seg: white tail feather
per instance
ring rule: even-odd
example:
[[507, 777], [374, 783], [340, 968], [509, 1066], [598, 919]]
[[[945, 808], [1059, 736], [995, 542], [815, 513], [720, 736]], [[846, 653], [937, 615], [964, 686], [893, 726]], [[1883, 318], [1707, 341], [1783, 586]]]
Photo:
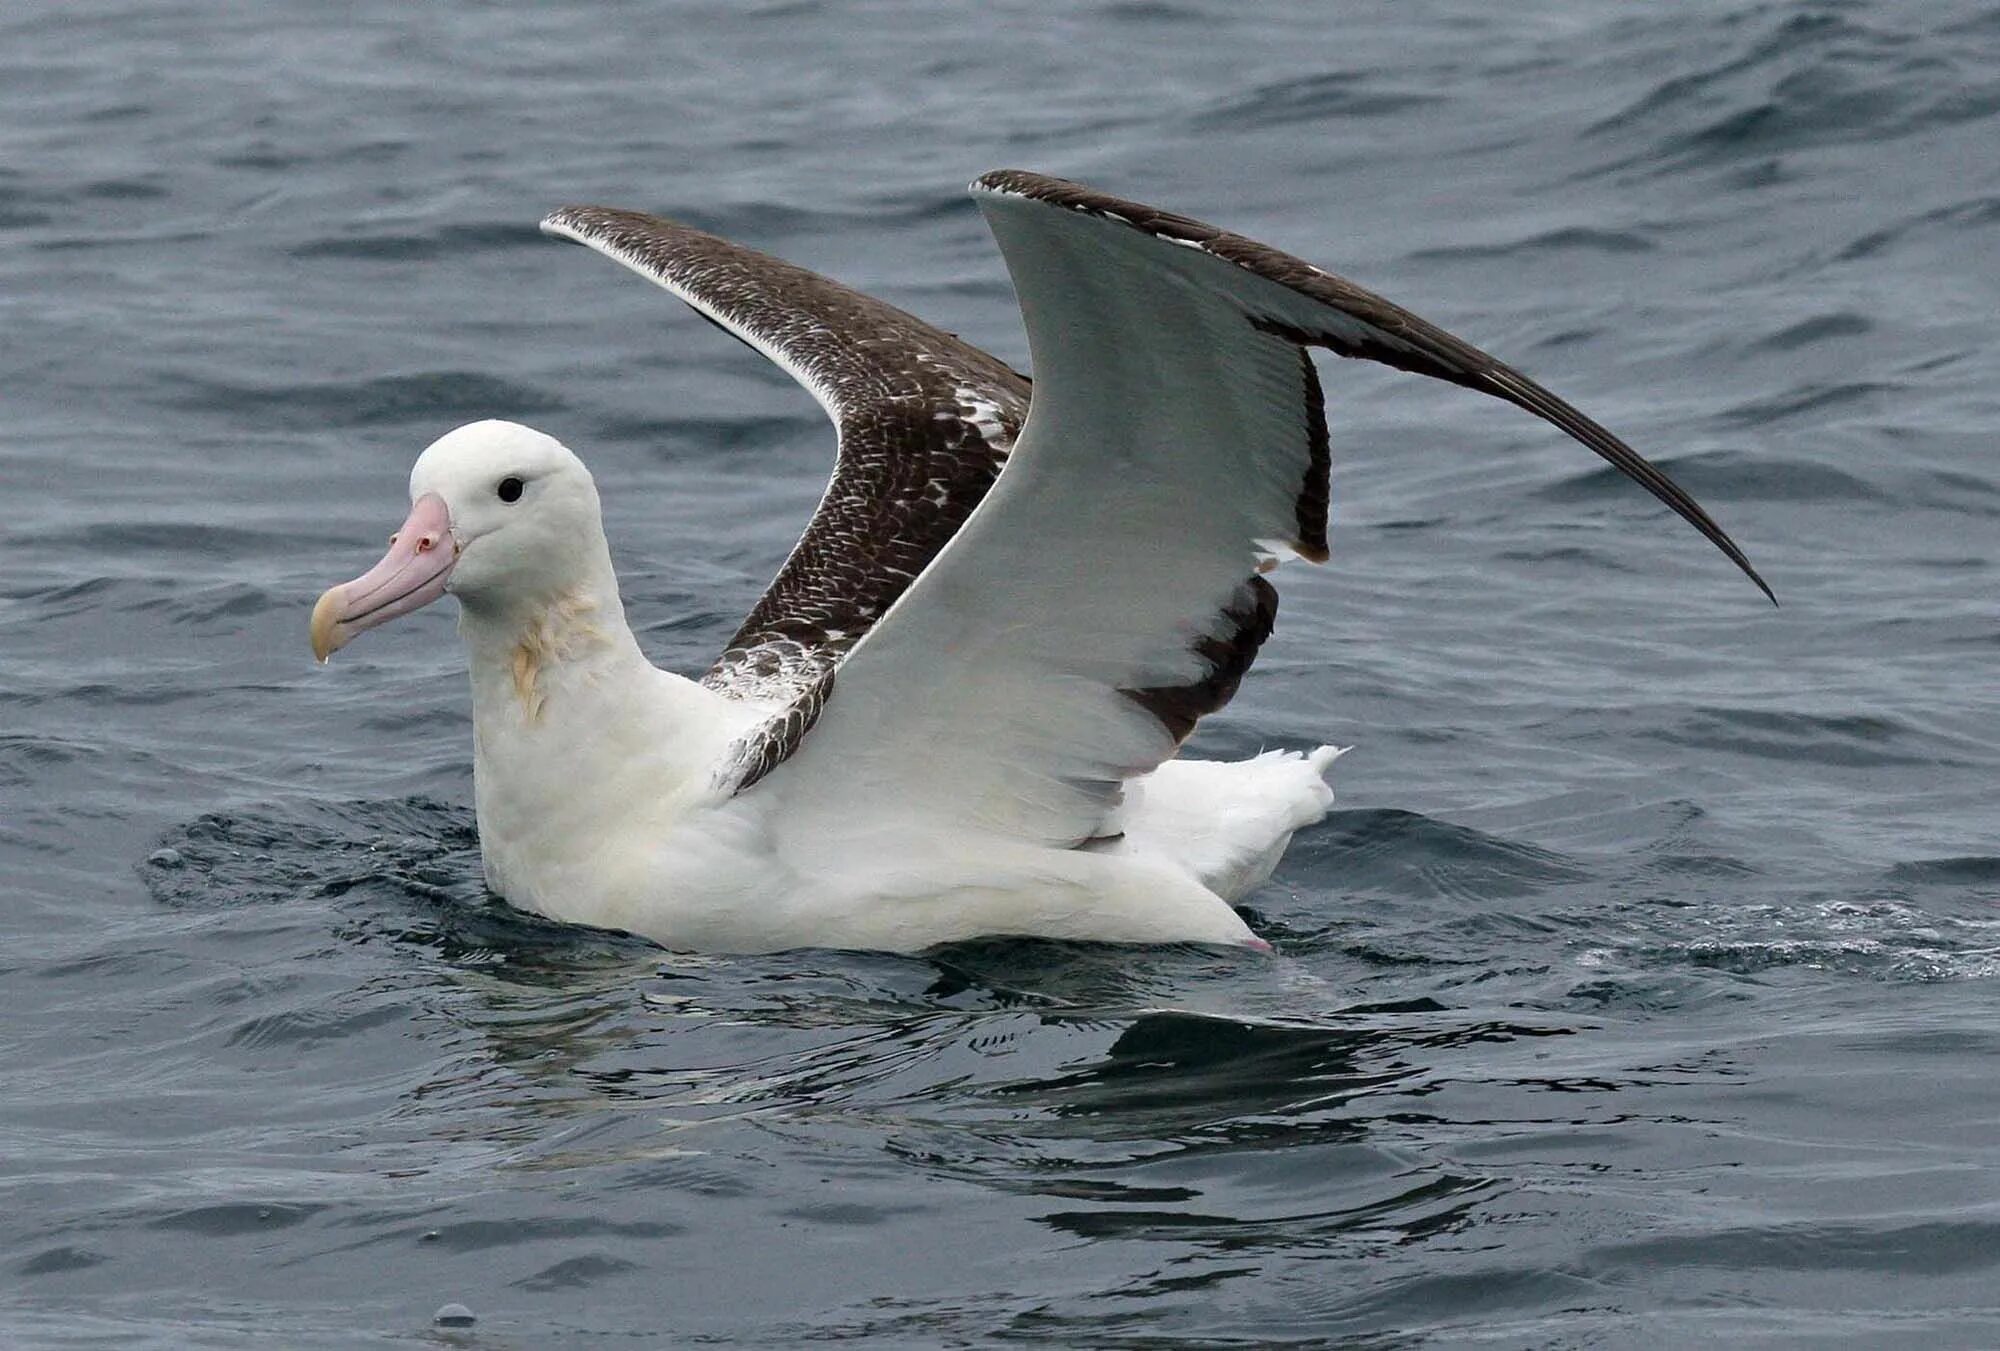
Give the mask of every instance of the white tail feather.
[[1112, 823], [1123, 835], [1103, 846], [1108, 851], [1174, 863], [1226, 900], [1236, 900], [1267, 880], [1296, 830], [1323, 819], [1335, 798], [1325, 776], [1346, 747], [1322, 746], [1310, 752], [1272, 751], [1241, 762], [1174, 760], [1127, 784], [1125, 801]]

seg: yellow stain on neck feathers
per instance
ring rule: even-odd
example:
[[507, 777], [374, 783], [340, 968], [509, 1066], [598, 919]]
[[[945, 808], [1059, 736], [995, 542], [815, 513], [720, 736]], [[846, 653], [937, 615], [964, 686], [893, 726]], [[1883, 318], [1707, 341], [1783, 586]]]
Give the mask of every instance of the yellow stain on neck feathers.
[[543, 676], [551, 664], [574, 657], [604, 641], [603, 634], [590, 619], [598, 607], [595, 601], [573, 592], [556, 598], [527, 625], [513, 651], [511, 665], [514, 689], [527, 723], [538, 722], [547, 697]]

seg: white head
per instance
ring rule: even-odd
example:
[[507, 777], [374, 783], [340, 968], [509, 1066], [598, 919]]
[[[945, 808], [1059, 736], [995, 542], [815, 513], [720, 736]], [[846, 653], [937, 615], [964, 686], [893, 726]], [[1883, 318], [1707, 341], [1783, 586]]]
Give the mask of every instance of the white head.
[[311, 626], [312, 647], [321, 662], [361, 631], [421, 607], [449, 592], [459, 597], [469, 615], [499, 618], [538, 613], [556, 597], [611, 580], [596, 487], [580, 459], [553, 438], [516, 423], [489, 419], [459, 427], [432, 443], [417, 460], [410, 477], [411, 512], [380, 562], [362, 577], [327, 590], [314, 609]]

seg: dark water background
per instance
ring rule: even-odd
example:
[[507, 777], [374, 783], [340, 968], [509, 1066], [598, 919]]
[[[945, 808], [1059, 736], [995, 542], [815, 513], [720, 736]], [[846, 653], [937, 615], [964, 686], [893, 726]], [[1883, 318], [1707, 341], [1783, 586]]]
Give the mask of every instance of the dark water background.
[[[78, 1346], [966, 1345], [1990, 1346], [2000, 1342], [2000, 612], [2000, 5], [1987, 0], [1251, 6], [1220, 0], [1109, 4], [234, 4], [81, 0], [0, 10], [0, 1344]], [[562, 436], [595, 467], [635, 623], [663, 664], [700, 668], [761, 588], [819, 493], [831, 438], [807, 396], [646, 285], [533, 231], [545, 209], [587, 199], [677, 214], [876, 291], [1019, 362], [1026, 356], [999, 260], [960, 185], [1003, 164], [1054, 171], [1224, 223], [1350, 274], [1526, 367], [1666, 463], [1739, 537], [1785, 601], [1775, 611], [1692, 533], [1573, 444], [1506, 407], [1393, 373], [1334, 363], [1336, 566], [1286, 570], [1279, 637], [1202, 751], [1350, 741], [1337, 808], [1253, 901], [1279, 960], [995, 941], [920, 959], [824, 952], [700, 960], [518, 917], [484, 897], [471, 822], [467, 686], [446, 607], [368, 637], [323, 671], [304, 649], [311, 599], [376, 556], [417, 450], [460, 420], [515, 416]], [[431, 1326], [448, 1300], [478, 1315], [467, 1330]]]

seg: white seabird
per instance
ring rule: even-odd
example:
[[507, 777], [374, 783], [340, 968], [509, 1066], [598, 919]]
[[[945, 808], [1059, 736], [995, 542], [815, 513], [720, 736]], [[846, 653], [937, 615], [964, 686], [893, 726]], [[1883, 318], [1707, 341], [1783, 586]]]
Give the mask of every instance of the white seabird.
[[319, 598], [310, 632], [321, 661], [357, 633], [451, 593], [459, 599], [472, 679], [477, 814], [488, 885], [513, 904], [563, 920], [630, 931], [675, 948], [748, 951], [813, 945], [910, 950], [984, 934], [1263, 946], [1230, 904], [1268, 877], [1294, 832], [1325, 815], [1333, 747], [1222, 764], [1172, 758], [1198, 718], [1226, 704], [1272, 627], [1277, 600], [1264, 574], [1282, 557], [1326, 560], [1329, 444], [1311, 345], [1449, 380], [1511, 401], [1558, 426], [1648, 488], [1766, 588], [1731, 539], [1668, 477], [1597, 424], [1521, 374], [1388, 301], [1286, 254], [1210, 226], [1043, 175], [1000, 170], [971, 185], [1006, 258], [1027, 327], [1036, 383], [912, 316], [787, 263], [652, 215], [594, 207], [564, 208], [542, 224], [643, 274], [781, 366], [817, 397], [839, 430], [833, 480], [799, 543], [716, 665], [697, 681], [653, 667], [628, 629], [590, 475], [569, 449], [533, 429], [494, 420], [457, 428], [424, 450], [410, 475], [411, 512], [380, 564]]

